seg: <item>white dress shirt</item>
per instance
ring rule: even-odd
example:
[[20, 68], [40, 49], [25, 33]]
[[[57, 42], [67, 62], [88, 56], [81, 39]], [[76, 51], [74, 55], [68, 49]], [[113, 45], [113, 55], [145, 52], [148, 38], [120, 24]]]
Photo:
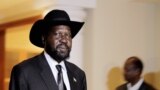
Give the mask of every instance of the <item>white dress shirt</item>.
[[142, 84], [144, 80], [141, 78], [136, 84], [132, 86], [131, 83], [128, 83], [127, 86], [128, 90], [138, 90]]
[[53, 75], [57, 83], [57, 76], [58, 72], [56, 68], [56, 65], [61, 65], [62, 67], [63, 79], [67, 90], [71, 90], [70, 87], [69, 79], [68, 76], [66, 67], [64, 63], [64, 61], [63, 61], [59, 63], [51, 57], [50, 58], [49, 54], [44, 51], [44, 55], [51, 69]]

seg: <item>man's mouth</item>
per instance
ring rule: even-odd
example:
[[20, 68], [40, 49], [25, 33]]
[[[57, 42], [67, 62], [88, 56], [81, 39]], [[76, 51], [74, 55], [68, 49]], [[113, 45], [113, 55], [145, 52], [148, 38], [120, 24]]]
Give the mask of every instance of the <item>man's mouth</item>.
[[68, 50], [68, 47], [66, 45], [62, 44], [60, 45], [58, 45], [57, 48], [58, 51], [64, 52]]

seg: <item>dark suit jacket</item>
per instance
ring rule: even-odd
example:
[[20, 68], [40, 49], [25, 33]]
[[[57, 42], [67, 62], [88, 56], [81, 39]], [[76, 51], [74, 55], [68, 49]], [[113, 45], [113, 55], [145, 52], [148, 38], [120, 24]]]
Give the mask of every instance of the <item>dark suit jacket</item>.
[[[9, 90], [58, 90], [58, 87], [55, 80], [48, 63], [47, 62], [43, 53], [30, 59], [26, 60], [19, 64], [13, 67], [11, 74], [11, 79], [9, 85]], [[86, 77], [84, 71], [83, 71], [75, 65], [66, 61], [65, 60], [66, 69], [67, 67], [67, 72], [69, 79], [71, 90], [87, 90], [86, 79]]]
[[[140, 90], [156, 90], [156, 89], [147, 83], [145, 82], [143, 82], [139, 89]], [[116, 88], [116, 90], [128, 90], [127, 87], [127, 83], [124, 84]]]

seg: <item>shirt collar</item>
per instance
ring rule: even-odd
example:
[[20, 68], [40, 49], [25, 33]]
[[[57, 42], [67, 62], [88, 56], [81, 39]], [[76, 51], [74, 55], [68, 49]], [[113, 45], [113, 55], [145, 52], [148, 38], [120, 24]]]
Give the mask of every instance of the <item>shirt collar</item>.
[[59, 63], [54, 59], [45, 51], [44, 50], [44, 54], [46, 58], [49, 63], [52, 63], [53, 66], [60, 65], [61, 65], [63, 71], [64, 69], [66, 72], [66, 69], [64, 61], [62, 61]]
[[130, 83], [127, 84], [127, 88], [130, 90], [138, 90], [142, 84], [144, 80], [141, 78], [134, 86], [130, 85], [132, 84]]

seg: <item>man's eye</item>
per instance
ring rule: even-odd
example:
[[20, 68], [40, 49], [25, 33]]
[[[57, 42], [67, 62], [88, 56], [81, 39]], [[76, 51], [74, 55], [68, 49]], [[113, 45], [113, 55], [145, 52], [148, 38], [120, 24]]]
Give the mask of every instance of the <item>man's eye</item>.
[[69, 33], [63, 33], [65, 34], [59, 33], [53, 33], [54, 36], [58, 38], [62, 38], [63, 37], [67, 38], [71, 38], [71, 34]]
[[70, 35], [72, 34], [68, 33], [66, 34], [65, 35], [65, 36], [70, 37], [72, 36]]
[[62, 34], [58, 33], [54, 33], [55, 36], [60, 36]]

